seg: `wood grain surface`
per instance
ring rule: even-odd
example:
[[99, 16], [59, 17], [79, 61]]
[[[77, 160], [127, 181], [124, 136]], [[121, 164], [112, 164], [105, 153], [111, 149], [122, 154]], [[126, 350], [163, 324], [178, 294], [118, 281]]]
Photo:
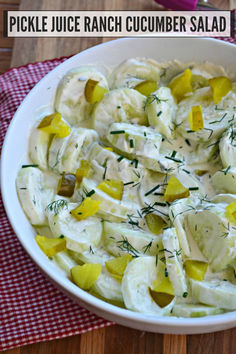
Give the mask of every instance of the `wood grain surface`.
[[[46, 342], [38, 343], [10, 350], [5, 353], [10, 354], [110, 354], [212, 354], [232, 354], [236, 353], [236, 329], [201, 335], [166, 335], [150, 333], [139, 331], [118, 325], [89, 332], [84, 334], [57, 340]], [[11, 66], [19, 66], [31, 62], [39, 61], [74, 54], [99, 43], [112, 39], [113, 38], [79, 38], [73, 39], [59, 38], [15, 39], [12, 53], [13, 40], [0, 38], [0, 72], [5, 71], [10, 64], [11, 57]], [[152, 0], [99, 0], [95, 1], [89, 0], [22, 0], [20, 4], [20, 10], [133, 10], [159, 10], [163, 9]], [[18, 4], [18, 0], [0, 0], [0, 10], [13, 8], [17, 10]], [[213, 0], [210, 2], [220, 9], [228, 9], [230, 4], [229, 0]], [[232, 6], [234, 0], [230, 2]], [[0, 21], [0, 29], [2, 25]]]

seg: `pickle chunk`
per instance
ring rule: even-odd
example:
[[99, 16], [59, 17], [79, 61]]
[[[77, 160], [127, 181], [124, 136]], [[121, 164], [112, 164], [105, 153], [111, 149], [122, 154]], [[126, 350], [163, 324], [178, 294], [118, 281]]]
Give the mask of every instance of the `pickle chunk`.
[[63, 173], [58, 185], [58, 192], [57, 194], [61, 196], [70, 197], [73, 195], [75, 186], [76, 178], [77, 177], [73, 174], [71, 174], [63, 172]]
[[209, 79], [209, 84], [212, 90], [213, 94], [213, 99], [215, 104], [217, 104], [221, 102], [222, 98], [226, 96], [232, 89], [232, 84], [230, 80], [226, 77], [222, 76], [221, 77], [217, 77], [215, 78]]
[[71, 214], [79, 221], [84, 219], [97, 213], [97, 212], [100, 208], [100, 201], [94, 200], [93, 200], [89, 197], [85, 198], [82, 203], [76, 208], [72, 210], [71, 209]]
[[40, 129], [50, 134], [57, 134], [55, 135], [59, 138], [63, 138], [69, 135], [71, 131], [71, 129], [68, 124], [63, 121], [60, 113], [57, 112], [47, 116], [42, 120], [38, 126], [38, 129]]
[[86, 84], [85, 89], [85, 97], [87, 101], [88, 102], [92, 104], [97, 102], [101, 101], [101, 100], [106, 92], [108, 92], [108, 90], [103, 87], [99, 85], [99, 81], [89, 79]]
[[189, 196], [189, 189], [184, 187], [176, 177], [172, 176], [169, 181], [164, 195], [165, 201], [170, 202], [172, 202], [177, 199], [186, 198]]
[[185, 271], [187, 276], [193, 279], [200, 281], [204, 280], [205, 275], [208, 265], [208, 263], [200, 261], [194, 260], [186, 260], [184, 264]]
[[36, 241], [38, 245], [45, 254], [49, 257], [51, 257], [60, 252], [66, 249], [66, 240], [64, 237], [60, 238], [60, 237], [55, 239], [44, 237], [46, 236], [37, 235], [35, 238]]
[[101, 264], [89, 264], [89, 263], [81, 266], [79, 265], [76, 266], [71, 269], [71, 275], [74, 282], [79, 287], [84, 290], [89, 290], [94, 284], [97, 280], [101, 272], [102, 268]]

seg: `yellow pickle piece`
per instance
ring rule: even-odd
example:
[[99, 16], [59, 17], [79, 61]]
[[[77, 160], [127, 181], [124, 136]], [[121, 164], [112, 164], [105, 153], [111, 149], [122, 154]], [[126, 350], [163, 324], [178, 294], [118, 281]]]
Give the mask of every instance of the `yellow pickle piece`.
[[209, 263], [196, 260], [186, 260], [184, 264], [185, 271], [187, 276], [193, 279], [200, 281], [204, 280], [206, 271]]
[[88, 217], [92, 216], [97, 213], [100, 208], [100, 204], [101, 202], [97, 200], [92, 200], [91, 197], [88, 197], [84, 199], [81, 204], [70, 212], [76, 219], [80, 221], [85, 219]]
[[154, 214], [147, 214], [145, 217], [146, 222], [149, 229], [153, 234], [157, 235], [161, 233], [163, 229], [166, 225], [165, 221], [158, 215]]
[[173, 95], [176, 98], [177, 102], [181, 101], [185, 96], [187, 93], [191, 93], [193, 91], [192, 84], [192, 73], [190, 69], [186, 69], [182, 74], [177, 77], [173, 78], [169, 84], [169, 88], [170, 88]]
[[217, 104], [221, 102], [222, 98], [226, 96], [232, 89], [232, 84], [229, 78], [222, 76], [214, 78], [210, 79], [209, 80], [209, 84], [212, 90], [213, 94], [213, 99], [215, 104]]
[[134, 89], [147, 97], [152, 93], [158, 89], [158, 86], [156, 82], [152, 80], [146, 80], [141, 82], [134, 87]]
[[128, 254], [112, 259], [106, 262], [105, 265], [108, 271], [114, 276], [118, 279], [121, 280], [128, 264], [133, 259], [131, 255], [129, 254]]
[[110, 181], [105, 181], [99, 184], [97, 187], [99, 189], [110, 196], [111, 197], [115, 199], [120, 200], [122, 199], [124, 186], [123, 181], [119, 180], [108, 180]]
[[225, 209], [225, 215], [228, 220], [232, 223], [236, 224], [236, 203], [234, 202], [230, 203]]
[[90, 170], [90, 166], [89, 162], [86, 162], [88, 161], [82, 159], [80, 163], [80, 167], [76, 170], [76, 179], [78, 183], [82, 183], [81, 182], [83, 178], [84, 177], [88, 177]]
[[202, 170], [199, 169], [195, 170], [195, 172], [198, 176], [202, 176], [208, 172], [207, 170]]
[[178, 179], [174, 176], [172, 176], [168, 182], [167, 187], [165, 191], [164, 196], [165, 201], [170, 202], [172, 202], [177, 199], [187, 198], [188, 197], [190, 193], [188, 188], [184, 187]]
[[73, 195], [75, 186], [76, 178], [75, 174], [63, 172], [58, 184], [58, 190], [57, 194], [61, 196], [70, 197]]
[[198, 131], [203, 129], [204, 125], [203, 118], [202, 109], [201, 105], [196, 105], [198, 106], [193, 106], [190, 111], [188, 117], [191, 131]]
[[99, 81], [89, 79], [86, 84], [84, 93], [87, 101], [88, 102], [92, 104], [101, 101], [105, 93], [109, 91], [108, 90], [99, 85]]
[[74, 267], [71, 268], [71, 274], [73, 282], [82, 289], [85, 290], [89, 290], [94, 284], [97, 280], [101, 272], [102, 268], [101, 264], [94, 264], [89, 263], [82, 265], [78, 265]]
[[55, 135], [59, 138], [63, 138], [69, 135], [71, 131], [71, 129], [67, 123], [63, 121], [60, 113], [58, 112], [57, 112], [43, 118], [43, 119], [40, 123], [37, 128], [46, 132], [50, 134], [57, 134]]
[[36, 241], [38, 245], [41, 249], [46, 255], [46, 256], [51, 257], [60, 252], [66, 249], [66, 240], [64, 237], [60, 238], [49, 238], [44, 236], [38, 235], [35, 238]]
[[113, 152], [113, 148], [109, 147], [105, 147], [104, 149], [108, 151]]
[[175, 295], [174, 289], [172, 284], [169, 278], [166, 266], [163, 262], [159, 260], [157, 266], [157, 277], [153, 282], [152, 287], [149, 288], [150, 295], [151, 295], [153, 299], [160, 307], [164, 307], [168, 305], [173, 299]]

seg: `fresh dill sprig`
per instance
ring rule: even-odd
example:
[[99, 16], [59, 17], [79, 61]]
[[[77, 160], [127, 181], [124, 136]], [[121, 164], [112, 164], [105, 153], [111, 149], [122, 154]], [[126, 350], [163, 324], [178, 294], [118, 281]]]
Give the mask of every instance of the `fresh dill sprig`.
[[53, 201], [53, 202], [49, 204], [46, 208], [50, 211], [51, 211], [55, 214], [53, 215], [58, 215], [59, 211], [64, 208], [68, 209], [68, 202], [66, 200], [62, 199], [59, 200]]
[[139, 251], [134, 248], [131, 244], [126, 237], [122, 236], [122, 240], [116, 242], [119, 249], [123, 251], [127, 252], [133, 256], [134, 257], [138, 257], [139, 255]]
[[150, 250], [150, 249], [152, 245], [153, 241], [150, 241], [149, 243], [142, 248], [144, 253], [145, 253]]
[[152, 94], [148, 97], [147, 98], [144, 105], [144, 110], [146, 110], [147, 106], [151, 104], [152, 104], [155, 100], [158, 105], [159, 103], [169, 101], [165, 99], [160, 99], [157, 95], [153, 94]]
[[22, 168], [25, 168], [32, 167], [36, 168], [40, 165], [37, 164], [31, 164], [27, 165], [22, 165]]

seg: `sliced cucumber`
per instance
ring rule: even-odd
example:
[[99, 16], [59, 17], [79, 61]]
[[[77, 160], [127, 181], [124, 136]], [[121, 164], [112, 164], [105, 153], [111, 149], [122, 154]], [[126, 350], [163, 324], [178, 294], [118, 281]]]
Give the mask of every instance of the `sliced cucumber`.
[[106, 139], [106, 135], [108, 127], [114, 122], [127, 122], [136, 123], [142, 125], [148, 125], [147, 116], [144, 110], [144, 108], [146, 97], [141, 94], [137, 91], [132, 89], [126, 88], [122, 88], [108, 92], [110, 93], [105, 94], [103, 98], [94, 108], [92, 116], [93, 120], [93, 127], [98, 133], [101, 139], [104, 140]]
[[179, 317], [190, 318], [203, 317], [205, 316], [216, 315], [224, 312], [224, 310], [218, 307], [212, 307], [200, 304], [175, 304], [173, 308], [172, 315]]
[[117, 280], [107, 271], [105, 267], [103, 267], [100, 276], [92, 287], [91, 290], [97, 294], [108, 300], [118, 301], [119, 302], [123, 302], [123, 297], [121, 289], [121, 282]]
[[128, 215], [132, 215], [136, 214], [137, 210], [139, 209], [139, 205], [131, 201], [130, 202], [126, 202], [115, 199], [111, 197], [100, 189], [96, 188], [97, 185], [95, 181], [85, 178], [84, 177], [81, 184], [81, 188], [82, 194], [84, 191], [89, 192], [93, 191], [95, 192], [91, 197], [92, 199], [101, 201], [100, 205], [99, 214], [105, 217], [105, 218], [109, 218], [109, 216], [117, 218], [121, 220], [125, 220], [128, 219]]
[[[234, 118], [234, 107], [236, 103], [236, 94], [232, 91], [222, 99], [222, 101], [216, 106], [213, 101], [212, 94], [212, 90], [208, 87], [204, 87], [194, 91], [192, 95], [184, 99], [179, 103], [177, 113], [176, 112], [175, 122], [177, 126], [177, 131], [183, 136], [191, 141], [200, 142], [209, 142], [209, 139], [218, 139], [229, 125], [229, 120], [232, 124], [236, 118]], [[201, 105], [202, 109], [204, 124], [204, 128], [195, 132], [191, 132], [188, 117], [190, 111], [192, 106], [196, 106]]]
[[129, 309], [137, 312], [141, 312], [146, 314], [157, 315], [168, 315], [172, 308], [175, 301], [175, 298], [165, 307], [162, 308], [158, 306], [152, 298], [150, 294], [149, 289], [152, 285], [153, 281], [157, 278], [157, 274], [156, 257], [146, 256], [136, 258], [128, 264], [123, 277], [122, 282], [122, 291], [125, 305]]
[[108, 222], [104, 221], [103, 225], [104, 245], [105, 249], [109, 252], [115, 256], [118, 256], [129, 253], [133, 256], [138, 256], [143, 254], [150, 255], [157, 255], [159, 250], [162, 246], [161, 237], [152, 234], [137, 228], [133, 228], [127, 224], [121, 223]]
[[224, 204], [206, 204], [206, 205], [187, 214], [186, 219], [189, 230], [199, 247], [201, 251], [210, 264], [213, 271], [219, 271], [224, 269], [235, 261], [236, 255], [235, 243], [236, 239], [236, 233], [233, 227], [225, 217], [225, 211]]
[[213, 279], [208, 281], [198, 281], [191, 279], [190, 284], [191, 284], [192, 292], [193, 297], [198, 301], [204, 304], [214, 306], [225, 309], [232, 310], [236, 310], [236, 285], [234, 285], [228, 281], [221, 281], [217, 279]]
[[85, 251], [90, 249], [90, 247], [96, 247], [100, 243], [102, 235], [102, 224], [99, 218], [94, 217], [90, 217], [84, 220], [80, 221], [76, 220], [70, 213], [70, 209], [71, 210], [77, 207], [77, 204], [69, 203], [65, 204], [64, 208], [60, 208], [56, 214], [54, 210], [47, 209], [48, 217], [48, 221], [52, 232], [54, 237], [58, 237], [63, 234], [66, 238], [66, 247], [71, 250], [77, 252], [81, 253]]
[[54, 190], [52, 189], [44, 188], [44, 175], [42, 171], [35, 167], [28, 167], [26, 168], [21, 168], [18, 174], [16, 182], [17, 192], [22, 206], [31, 223], [34, 225], [47, 225], [47, 220], [45, 212], [45, 207], [50, 203], [53, 198], [54, 194]]
[[111, 75], [111, 84], [113, 88], [118, 88], [125, 87], [132, 88], [144, 80], [149, 80], [156, 81], [158, 84], [160, 80], [159, 74], [160, 72], [160, 65], [155, 61], [151, 59], [143, 58], [132, 58], [123, 62], [117, 67], [114, 70]]
[[212, 177], [211, 180], [213, 186], [218, 193], [231, 193], [236, 194], [236, 168], [231, 168], [231, 166], [228, 166], [227, 168], [216, 172]]
[[180, 296], [185, 296], [184, 294], [188, 293], [187, 289], [187, 285], [185, 272], [183, 266], [183, 262], [181, 253], [182, 249], [180, 247], [175, 228], [170, 228], [165, 230], [164, 230], [162, 242], [163, 242], [165, 258], [166, 260], [166, 265], [169, 277], [172, 283], [173, 287], [175, 291], [175, 295]]
[[177, 106], [169, 88], [167, 87], [161, 87], [156, 91], [150, 95], [146, 101], [145, 109], [148, 115], [148, 120], [150, 125], [154, 127], [157, 132], [163, 135], [168, 138], [172, 138], [172, 133], [174, 129], [174, 123], [173, 125], [175, 114], [176, 114]]
[[63, 77], [58, 86], [55, 99], [55, 107], [56, 111], [60, 112], [64, 118], [66, 118], [70, 124], [76, 124], [90, 117], [91, 111], [93, 106], [86, 100], [84, 92], [85, 92], [85, 87], [88, 79], [99, 81], [99, 85], [107, 89], [108, 89], [108, 85], [107, 81], [105, 77], [102, 73], [98, 71], [96, 67], [90, 66], [81, 66], [71, 70]]
[[235, 125], [231, 125], [229, 129], [224, 133], [220, 141], [219, 148], [220, 146], [220, 155], [222, 163], [224, 168], [225, 168], [229, 167], [227, 166], [236, 167], [236, 127]]
[[66, 273], [68, 277], [71, 277], [71, 268], [77, 265], [77, 261], [76, 263], [69, 255], [67, 251], [62, 251], [53, 256], [53, 257], [59, 265]]
[[30, 158], [34, 164], [36, 164], [45, 171], [48, 167], [47, 161], [47, 157], [49, 145], [51, 138], [50, 134], [47, 133], [39, 129], [38, 130], [36, 125], [32, 130], [30, 134], [29, 141], [29, 154]]
[[62, 139], [55, 137], [53, 139], [49, 151], [49, 166], [54, 170], [58, 172], [64, 172], [75, 173], [77, 168], [79, 167], [79, 162], [81, 158], [86, 158], [89, 149], [94, 141], [98, 140], [98, 136], [96, 132], [92, 129], [80, 128], [73, 128], [71, 133], [69, 137]]

